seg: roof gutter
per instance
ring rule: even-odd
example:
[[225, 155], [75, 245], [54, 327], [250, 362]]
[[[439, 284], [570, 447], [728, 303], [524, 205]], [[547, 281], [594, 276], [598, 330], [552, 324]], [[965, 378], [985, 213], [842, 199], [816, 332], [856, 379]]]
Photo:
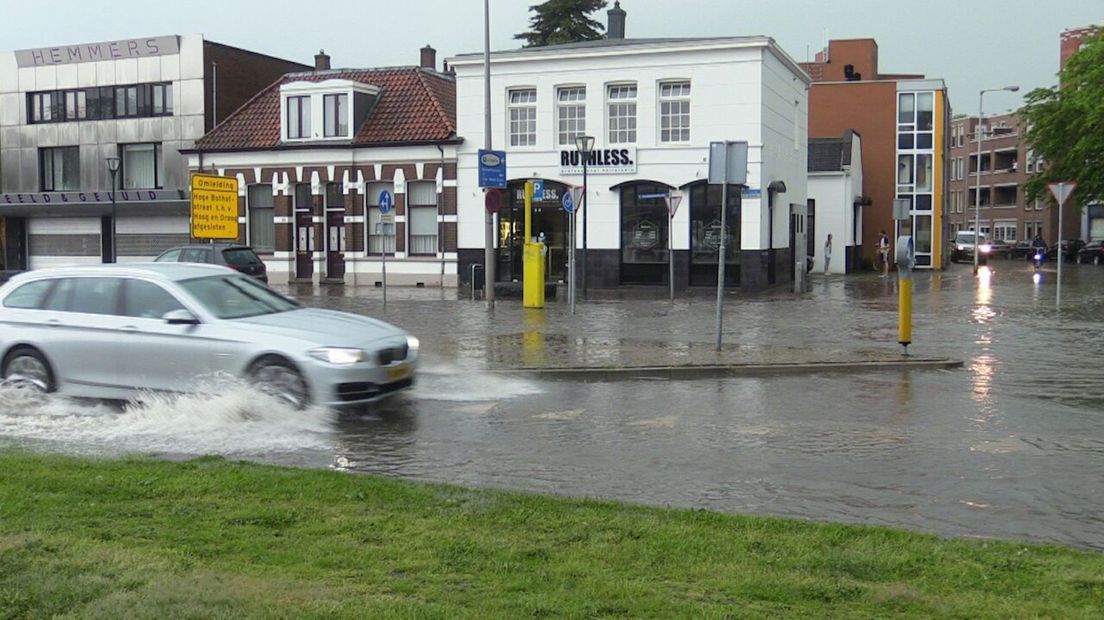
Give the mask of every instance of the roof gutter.
[[415, 146], [458, 145], [463, 143], [463, 138], [456, 137], [442, 140], [395, 141], [333, 144], [299, 144], [251, 147], [203, 148], [180, 149], [179, 153], [187, 155], [192, 154], [255, 152], [287, 151], [308, 150], [342, 150], [347, 149]]

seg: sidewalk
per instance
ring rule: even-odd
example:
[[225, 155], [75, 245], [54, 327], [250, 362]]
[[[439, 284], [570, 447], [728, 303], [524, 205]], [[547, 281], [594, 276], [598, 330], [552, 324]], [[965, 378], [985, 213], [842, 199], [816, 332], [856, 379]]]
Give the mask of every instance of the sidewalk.
[[835, 372], [915, 368], [954, 368], [963, 363], [940, 354], [938, 346], [917, 347], [906, 357], [896, 339], [896, 293], [894, 280], [858, 276], [815, 280], [810, 294], [797, 296], [783, 289], [753, 294], [731, 293], [725, 302], [723, 347], [715, 351], [715, 300], [702, 294], [676, 300], [631, 298], [579, 301], [573, 316], [566, 303], [551, 301], [542, 309], [523, 309], [520, 300], [498, 300], [492, 310], [484, 301], [457, 300], [453, 289], [389, 288], [387, 306], [383, 306], [382, 289], [342, 287], [292, 288], [290, 292], [309, 304], [373, 316], [403, 327], [421, 338], [424, 363], [448, 366], [458, 371], [533, 372], [568, 378], [678, 378], [751, 374]]

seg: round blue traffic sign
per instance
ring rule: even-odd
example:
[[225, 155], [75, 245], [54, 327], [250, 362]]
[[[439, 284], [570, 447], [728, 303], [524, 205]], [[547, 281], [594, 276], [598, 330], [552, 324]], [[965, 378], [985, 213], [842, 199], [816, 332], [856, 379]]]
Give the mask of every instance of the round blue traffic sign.
[[573, 213], [575, 209], [575, 206], [570, 192], [564, 192], [562, 199], [562, 203], [564, 210], [568, 213]]
[[388, 214], [394, 207], [394, 201], [391, 192], [387, 190], [383, 190], [380, 192], [378, 208], [381, 214]]

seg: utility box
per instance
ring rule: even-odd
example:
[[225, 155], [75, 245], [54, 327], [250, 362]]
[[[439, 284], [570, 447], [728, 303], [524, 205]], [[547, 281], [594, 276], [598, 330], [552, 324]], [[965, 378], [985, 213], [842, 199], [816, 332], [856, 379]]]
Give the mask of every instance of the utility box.
[[523, 307], [528, 308], [544, 308], [545, 302], [545, 244], [538, 242], [525, 242], [523, 250]]

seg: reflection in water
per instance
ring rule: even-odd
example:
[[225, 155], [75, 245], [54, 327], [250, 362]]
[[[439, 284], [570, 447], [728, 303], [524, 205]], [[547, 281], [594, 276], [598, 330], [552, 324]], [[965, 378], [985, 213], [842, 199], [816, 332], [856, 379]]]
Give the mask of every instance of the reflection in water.
[[544, 309], [536, 309], [528, 308], [523, 310], [523, 318], [525, 329], [523, 336], [523, 363], [528, 366], [542, 366], [545, 361], [545, 335], [544, 331], [545, 313]]

